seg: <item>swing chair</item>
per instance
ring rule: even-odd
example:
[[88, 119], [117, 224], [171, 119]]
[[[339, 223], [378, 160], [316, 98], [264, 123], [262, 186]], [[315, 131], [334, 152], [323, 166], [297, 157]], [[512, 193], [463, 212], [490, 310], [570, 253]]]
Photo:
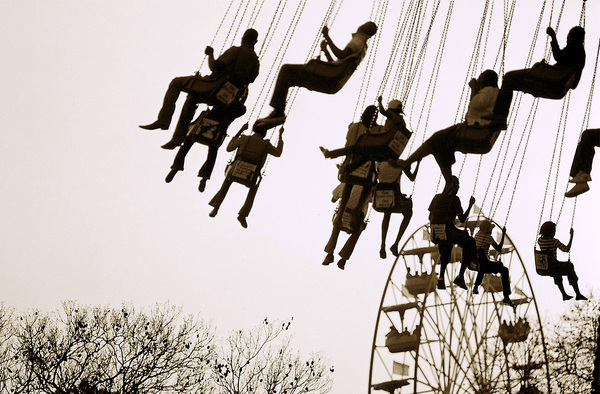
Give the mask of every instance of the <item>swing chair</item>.
[[329, 62], [322, 61], [318, 59], [311, 59], [306, 65], [306, 71], [310, 73], [311, 77], [302, 87], [312, 91], [329, 94], [334, 94], [340, 91], [356, 70], [362, 58], [358, 54], [354, 54], [337, 61]]
[[454, 135], [458, 151], [465, 154], [485, 154], [490, 152], [500, 134], [502, 128], [497, 125], [487, 125], [483, 126], [479, 125], [473, 125], [461, 124], [458, 125]]

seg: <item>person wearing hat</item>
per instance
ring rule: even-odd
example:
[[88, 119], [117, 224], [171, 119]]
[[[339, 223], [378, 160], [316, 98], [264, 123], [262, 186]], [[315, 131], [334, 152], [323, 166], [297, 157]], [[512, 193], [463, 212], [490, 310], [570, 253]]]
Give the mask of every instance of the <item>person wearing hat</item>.
[[[383, 106], [381, 96], [378, 97], [378, 111], [387, 118], [383, 126], [378, 126], [374, 124], [370, 127], [362, 138], [355, 143], [335, 150], [329, 150], [323, 147], [319, 147], [325, 158], [335, 158], [346, 155], [353, 154], [355, 156], [351, 163], [346, 163], [339, 170], [347, 173], [351, 172], [363, 164], [368, 161], [376, 161], [381, 162], [393, 159], [397, 159], [403, 150], [411, 136], [412, 132], [407, 129], [404, 117], [403, 106], [401, 101], [395, 99], [390, 101], [386, 110]], [[369, 139], [369, 136], [376, 137]], [[376, 136], [384, 136], [383, 138]]]
[[[228, 152], [236, 151], [236, 155], [234, 161], [234, 165], [238, 160], [248, 163], [253, 163], [257, 166], [252, 173], [258, 174], [262, 168], [269, 154], [275, 157], [280, 157], [283, 150], [283, 143], [282, 134], [284, 130], [282, 127], [279, 131], [279, 136], [277, 145], [273, 146], [268, 138], [266, 138], [266, 130], [253, 126], [251, 135], [242, 134], [246, 127], [244, 127], [232, 138], [226, 148]], [[247, 228], [247, 218], [252, 208], [259, 185], [259, 181], [249, 186], [249, 190], [244, 204], [240, 210], [237, 218], [243, 228]], [[220, 189], [211, 200], [208, 204], [214, 208], [209, 214], [210, 217], [215, 217], [233, 181], [230, 176], [226, 176]]]
[[473, 294], [479, 294], [478, 289], [483, 280], [484, 274], [500, 274], [502, 282], [503, 300], [504, 304], [514, 307], [514, 305], [510, 299], [511, 292], [509, 274], [508, 268], [504, 266], [500, 260], [495, 261], [489, 260], [489, 248], [492, 247], [497, 251], [501, 253], [506, 233], [506, 227], [502, 229], [501, 241], [497, 244], [491, 234], [495, 225], [489, 220], [485, 219], [479, 225], [479, 231], [474, 235], [477, 251], [477, 258], [469, 268], [478, 272], [473, 288]]
[[436, 132], [405, 160], [396, 160], [395, 165], [401, 168], [409, 168], [413, 163], [421, 160], [428, 155], [433, 155], [437, 163], [446, 182], [450, 180], [452, 176], [452, 166], [456, 161], [454, 153], [460, 149], [457, 133], [462, 127], [466, 127], [473, 126], [477, 128], [493, 124], [487, 117], [493, 115], [493, 110], [499, 90], [498, 85], [498, 76], [496, 72], [488, 69], [482, 72], [477, 79], [473, 79], [468, 83], [471, 90], [471, 96], [468, 109], [463, 123], [457, 124]]
[[165, 130], [169, 128], [176, 106], [176, 102], [181, 92], [189, 93], [188, 98], [183, 106], [177, 126], [171, 139], [163, 148], [168, 149], [173, 149], [180, 145], [185, 139], [189, 125], [193, 118], [198, 103], [206, 103], [214, 93], [223, 83], [223, 77], [227, 77], [232, 84], [242, 90], [255, 80], [259, 73], [260, 62], [254, 48], [258, 40], [258, 32], [254, 29], [247, 29], [243, 35], [240, 46], [231, 47], [215, 60], [213, 47], [207, 46], [204, 53], [208, 56], [208, 64], [212, 73], [207, 76], [196, 75], [177, 77], [171, 81], [163, 99], [163, 103], [156, 121], [147, 125], [140, 125], [139, 127], [148, 130], [160, 129]]
[[547, 275], [553, 277], [555, 283], [561, 293], [563, 300], [568, 301], [573, 297], [566, 293], [563, 284], [563, 276], [567, 276], [569, 282], [573, 288], [576, 294], [576, 300], [588, 300], [585, 296], [581, 294], [578, 285], [578, 277], [574, 269], [574, 265], [569, 261], [564, 262], [557, 259], [556, 250], [559, 249], [564, 252], [568, 253], [571, 247], [573, 238], [574, 230], [570, 228], [570, 236], [568, 244], [564, 245], [562, 242], [555, 238], [556, 228], [556, 224], [550, 221], [546, 221], [540, 228], [538, 243], [541, 252], [550, 252], [548, 263]]

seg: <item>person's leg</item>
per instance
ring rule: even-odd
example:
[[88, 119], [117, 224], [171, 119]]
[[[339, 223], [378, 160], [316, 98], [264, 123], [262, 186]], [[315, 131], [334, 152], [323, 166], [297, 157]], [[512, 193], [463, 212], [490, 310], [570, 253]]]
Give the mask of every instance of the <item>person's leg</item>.
[[173, 134], [170, 141], [161, 147], [165, 149], [172, 149], [177, 146], [181, 144], [185, 139], [189, 129], [189, 126], [192, 121], [198, 106], [198, 103], [195, 98], [190, 95], [188, 95], [184, 103], [177, 123]]
[[286, 102], [289, 89], [294, 86], [300, 86], [301, 88], [303, 82], [307, 77], [305, 69], [305, 65], [288, 64], [284, 64], [280, 69], [271, 98], [270, 105], [279, 115], [279, 113], [283, 116], [285, 112]]
[[183, 144], [179, 148], [179, 149], [175, 157], [170, 171], [165, 180], [167, 183], [171, 182], [174, 177], [178, 171], [184, 171], [184, 166], [185, 158], [187, 154], [193, 145], [194, 141], [190, 139], [186, 139]]
[[252, 208], [259, 186], [258, 184], [257, 184], [250, 187], [246, 198], [244, 203], [242, 207], [238, 213], [238, 220], [244, 228], [247, 228], [246, 218], [247, 218]]
[[205, 188], [206, 182], [210, 178], [215, 165], [218, 152], [218, 147], [214, 146], [209, 146], [206, 160], [200, 169], [197, 176], [201, 178], [200, 182], [199, 191], [203, 192]]
[[587, 129], [582, 133], [581, 138], [577, 146], [574, 156], [570, 172], [571, 177], [574, 177], [581, 171], [589, 175], [591, 173], [592, 165], [595, 153], [595, 147], [600, 146], [600, 129]]
[[563, 282], [562, 275], [553, 275], [554, 281], [556, 285], [559, 289], [562, 295], [563, 300], [565, 301], [569, 300], [573, 298], [574, 297], [568, 294], [567, 294], [564, 288]]
[[413, 213], [412, 206], [412, 200], [407, 198], [401, 201], [403, 219], [400, 226], [398, 233], [394, 242], [390, 249], [393, 255], [397, 257], [398, 255], [398, 249], [399, 243], [410, 222]]
[[514, 90], [521, 90], [522, 86], [525, 82], [526, 76], [528, 69], [524, 69], [522, 70], [516, 70], [507, 72], [503, 77], [501, 87], [499, 91], [493, 112], [497, 115], [507, 118], [512, 100]]
[[351, 233], [349, 237], [339, 253], [339, 255], [341, 258], [337, 264], [339, 269], [344, 269], [346, 262], [351, 256], [364, 227], [365, 226], [359, 226], [359, 228]]
[[219, 191], [218, 191], [208, 204], [214, 208], [209, 214], [209, 216], [214, 217], [217, 213], [232, 183], [232, 181], [226, 178], [223, 183]]
[[445, 157], [441, 156], [437, 154], [433, 154], [434, 157], [440, 169], [442, 175], [445, 181], [445, 182], [449, 182], [452, 178], [452, 167], [453, 161], [451, 162]]
[[587, 300], [587, 298], [581, 294], [578, 284], [578, 277], [574, 269], [574, 265], [569, 261], [565, 262], [561, 262], [562, 272], [567, 276], [569, 283], [573, 288], [575, 292], [577, 300]]
[[381, 233], [381, 237], [380, 254], [380, 258], [384, 259], [387, 257], [386, 252], [386, 238], [389, 227], [389, 225], [391, 217], [391, 213], [387, 212], [385, 212], [382, 220]]
[[437, 289], [446, 289], [445, 282], [445, 272], [447, 267], [451, 260], [451, 256], [453, 247], [452, 243], [446, 241], [442, 241], [438, 244], [438, 248], [440, 256], [440, 271], [439, 275]]
[[159, 112], [158, 117], [159, 122], [168, 126], [170, 124], [175, 108], [176, 102], [179, 96], [180, 92], [188, 92], [191, 85], [197, 77], [193, 76], [186, 76], [182, 77], [177, 77], [172, 80], [165, 94], [162, 107]]

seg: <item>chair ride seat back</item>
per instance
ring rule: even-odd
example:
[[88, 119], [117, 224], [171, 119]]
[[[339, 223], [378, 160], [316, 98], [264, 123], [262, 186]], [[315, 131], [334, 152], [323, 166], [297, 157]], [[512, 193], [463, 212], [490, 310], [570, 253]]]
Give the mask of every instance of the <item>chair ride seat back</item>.
[[373, 209], [378, 212], [383, 213], [394, 213], [401, 212], [403, 207], [403, 203], [408, 203], [412, 204], [411, 200], [401, 193], [400, 186], [397, 182], [392, 183], [379, 183], [375, 186], [373, 204]]
[[355, 145], [360, 149], [359, 154], [365, 154], [370, 160], [383, 161], [390, 159], [397, 159], [403, 152], [408, 142], [408, 138], [403, 132], [396, 128], [390, 128], [386, 129], [382, 126], [376, 126], [369, 129], [368, 133], [362, 134], [357, 140]]
[[[350, 184], [355, 185], [361, 185], [366, 186], [373, 185], [376, 180], [375, 166], [372, 161], [368, 161], [356, 169], [351, 172], [339, 171], [338, 174], [338, 180], [341, 182]], [[351, 160], [351, 156], [347, 156], [343, 163], [345, 164], [347, 160]]]
[[578, 82], [576, 67], [558, 67], [542, 62], [538, 62], [531, 67], [525, 77], [524, 89], [519, 89], [536, 97], [551, 99], [560, 99], [564, 98], [569, 89], [574, 89]]
[[485, 154], [490, 152], [494, 145], [501, 131], [498, 126], [488, 125], [468, 125], [465, 123], [457, 125], [454, 135], [455, 140], [456, 138], [457, 151], [467, 154]]
[[256, 185], [260, 177], [260, 172], [262, 168], [262, 162], [255, 162], [236, 157], [233, 162], [227, 165], [225, 174], [226, 178], [232, 181], [243, 185], [249, 187]]
[[360, 61], [360, 55], [354, 54], [338, 61], [330, 62], [322, 61], [318, 59], [311, 59], [306, 65], [306, 71], [311, 74], [311, 78], [303, 85], [306, 89], [328, 94], [335, 94], [345, 85], [359, 65]]
[[200, 76], [192, 80], [189, 94], [194, 96], [194, 88], [193, 88], [195, 80], [211, 83], [212, 90], [205, 99], [200, 101], [212, 106], [224, 105], [229, 106], [237, 101], [241, 101], [243, 96], [247, 95], [247, 85], [242, 85], [233, 81], [227, 74], [216, 77], [208, 76]]
[[209, 111], [203, 111], [197, 119], [191, 123], [188, 129], [187, 137], [198, 143], [209, 146], [220, 147], [226, 137], [227, 125], [222, 125], [220, 121], [209, 118]]
[[552, 251], [544, 251], [534, 250], [535, 267], [538, 275], [543, 276], [552, 276], [552, 268], [556, 261], [557, 261], [556, 257]]
[[431, 223], [430, 226], [431, 239], [434, 244], [436, 244], [442, 241], [447, 241], [446, 229], [446, 225], [444, 224], [435, 224]]

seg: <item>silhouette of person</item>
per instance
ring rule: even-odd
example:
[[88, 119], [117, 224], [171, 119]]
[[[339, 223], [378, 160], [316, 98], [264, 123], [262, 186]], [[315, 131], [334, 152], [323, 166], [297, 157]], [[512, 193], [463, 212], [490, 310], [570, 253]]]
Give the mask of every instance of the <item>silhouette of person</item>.
[[577, 300], [588, 300], [581, 293], [578, 286], [578, 277], [574, 269], [574, 265], [569, 261], [564, 262], [557, 259], [556, 250], [559, 249], [564, 252], [569, 252], [571, 248], [574, 231], [571, 227], [569, 241], [566, 246], [560, 241], [554, 237], [556, 232], [556, 224], [550, 221], [542, 224], [540, 228], [540, 236], [537, 241], [541, 252], [549, 252], [548, 268], [545, 275], [553, 277], [555, 283], [561, 293], [564, 301], [569, 300], [573, 297], [566, 293], [563, 284], [563, 276], [567, 276], [569, 282], [575, 291]]
[[464, 279], [464, 274], [468, 266], [476, 257], [476, 246], [474, 238], [470, 236], [466, 230], [459, 230], [455, 225], [455, 219], [458, 218], [461, 223], [465, 222], [475, 201], [474, 197], [470, 198], [469, 204], [467, 209], [464, 213], [457, 193], [459, 189], [459, 181], [457, 177], [453, 176], [446, 184], [442, 193], [435, 195], [430, 204], [429, 209], [430, 212], [429, 217], [433, 238], [432, 242], [438, 245], [440, 256], [440, 273], [438, 281], [437, 288], [442, 290], [446, 288], [444, 280], [445, 272], [447, 266], [451, 260], [453, 246], [456, 244], [462, 248], [462, 260], [460, 270], [458, 275], [452, 283], [466, 290], [467, 288]]
[[[470, 126], [478, 128], [489, 125], [493, 122], [484, 117], [492, 115], [499, 89], [497, 84], [498, 78], [497, 73], [492, 70], [486, 70], [481, 73], [477, 79], [472, 79], [469, 83], [471, 90], [471, 96], [465, 122], [451, 126], [445, 129], [436, 132], [430, 137], [414, 152], [405, 160], [397, 160], [395, 164], [401, 168], [408, 168], [413, 163], [421, 160], [428, 155], [433, 155], [437, 163], [446, 182], [450, 180], [452, 176], [452, 165], [456, 162], [455, 153], [460, 150], [460, 141], [457, 136], [457, 133], [461, 127], [468, 127]], [[482, 133], [487, 131], [481, 130]]]
[[229, 153], [236, 150], [236, 154], [233, 164], [220, 189], [211, 200], [208, 204], [214, 208], [209, 214], [210, 217], [215, 217], [231, 185], [234, 181], [232, 178], [235, 165], [242, 162], [256, 166], [249, 176], [253, 178], [248, 183], [248, 193], [244, 204], [238, 213], [237, 219], [244, 228], [247, 228], [247, 218], [252, 208], [259, 185], [259, 180], [258, 175], [264, 164], [268, 155], [276, 157], [280, 157], [283, 150], [283, 143], [282, 134], [284, 130], [282, 127], [279, 131], [279, 136], [277, 146], [273, 146], [270, 141], [266, 137], [266, 130], [254, 127], [251, 135], [242, 135], [243, 129], [230, 141], [226, 148]]
[[[355, 67], [350, 67], [343, 74], [338, 74], [339, 67], [352, 57], [356, 60], [356, 67], [366, 55], [367, 47], [367, 41], [377, 33], [377, 24], [369, 21], [358, 27], [352, 38], [343, 49], [338, 48], [330, 37], [327, 26], [323, 27], [322, 32], [325, 39], [321, 47], [328, 61], [313, 59], [306, 64], [284, 64], [280, 69], [269, 105], [274, 109], [267, 117], [260, 119], [256, 122], [256, 126], [269, 128], [281, 124], [285, 121], [285, 110], [288, 91], [291, 87], [303, 87], [309, 90], [331, 94], [337, 93], [354, 72]], [[329, 53], [327, 47], [329, 47], [336, 59]]]
[[258, 38], [258, 32], [253, 29], [247, 29], [243, 36], [239, 47], [231, 47], [215, 60], [213, 47], [207, 46], [204, 53], [208, 56], [208, 64], [212, 73], [207, 76], [194, 75], [174, 78], [169, 85], [156, 121], [150, 124], [139, 127], [149, 130], [160, 129], [165, 130], [169, 128], [171, 121], [180, 92], [189, 93], [185, 103], [172, 139], [162, 147], [168, 149], [173, 149], [182, 143], [187, 133], [188, 124], [192, 121], [198, 103], [205, 103], [211, 105], [226, 105], [215, 98], [215, 91], [222, 86], [226, 78], [231, 82], [241, 95], [248, 85], [254, 81], [259, 73], [259, 60], [254, 48]]

